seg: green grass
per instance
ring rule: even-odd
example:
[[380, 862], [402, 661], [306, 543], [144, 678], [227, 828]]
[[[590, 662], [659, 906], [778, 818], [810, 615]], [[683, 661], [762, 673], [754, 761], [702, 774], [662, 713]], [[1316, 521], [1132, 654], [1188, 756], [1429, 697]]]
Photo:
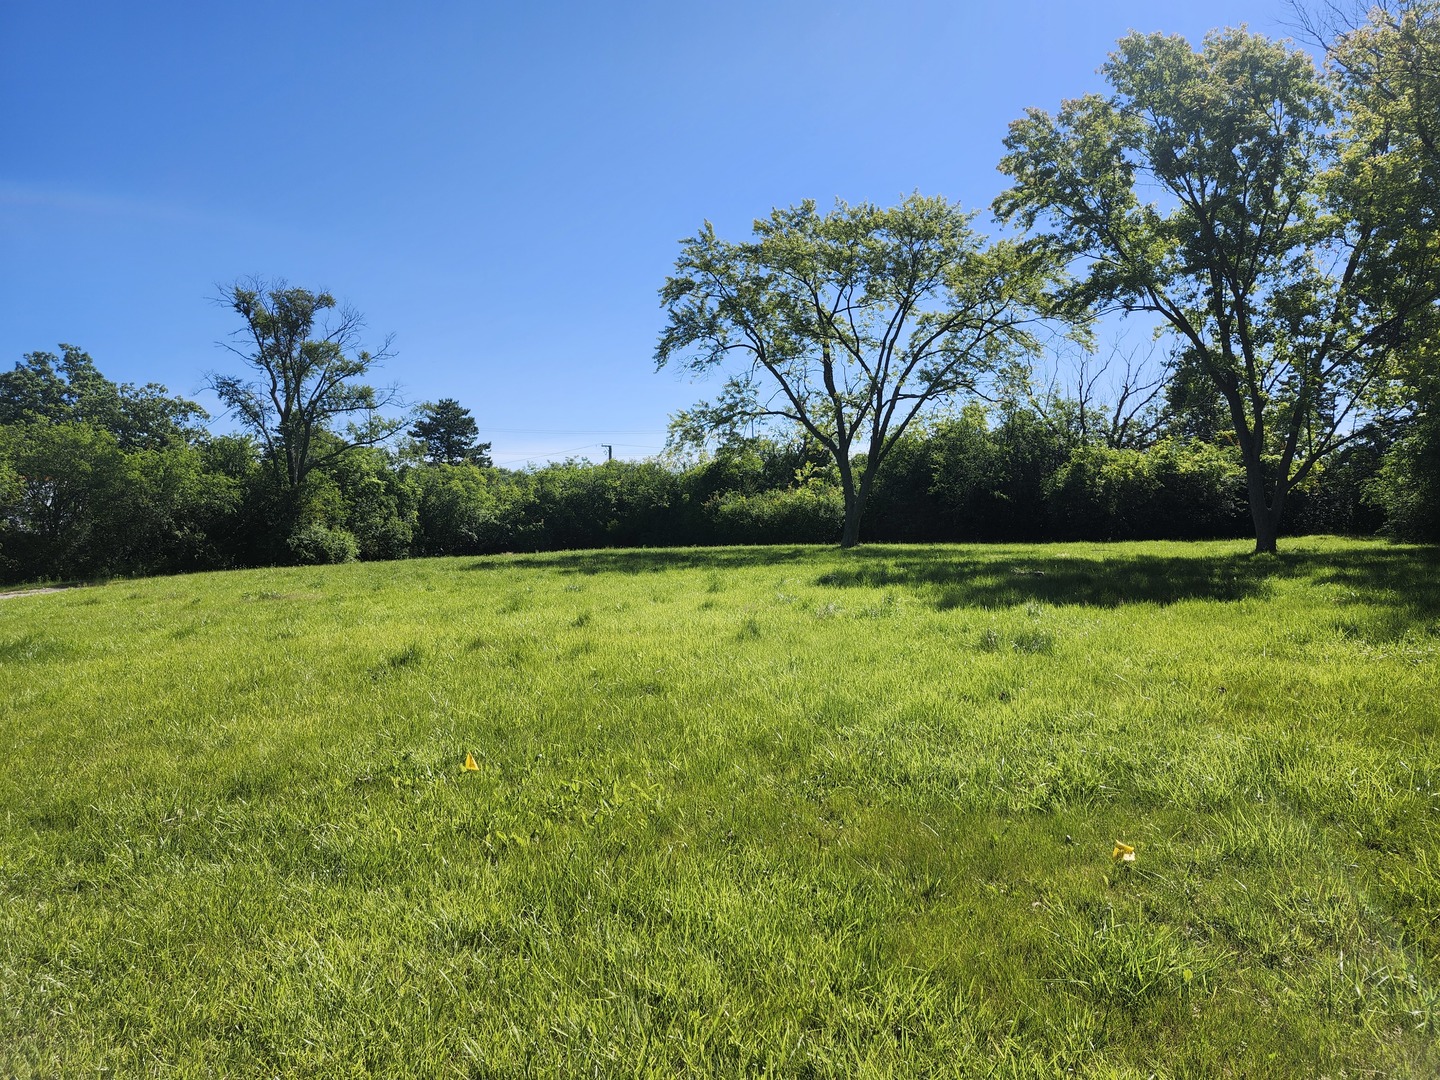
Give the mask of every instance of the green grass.
[[[0, 601], [0, 1076], [167, 1076], [1433, 1076], [1440, 1072], [1440, 562], [1433, 550], [1340, 540], [1291, 540], [1279, 558], [1245, 558], [1243, 543], [601, 552], [255, 571], [149, 580]], [[1116, 838], [1138, 848], [1133, 866], [1111, 862]]]

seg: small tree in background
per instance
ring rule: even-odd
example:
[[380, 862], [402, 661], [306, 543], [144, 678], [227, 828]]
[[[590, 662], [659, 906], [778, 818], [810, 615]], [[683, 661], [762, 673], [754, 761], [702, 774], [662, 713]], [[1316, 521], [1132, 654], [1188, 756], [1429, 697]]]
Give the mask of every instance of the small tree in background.
[[459, 465], [467, 463], [488, 468], [491, 464], [489, 453], [492, 444], [478, 442], [478, 427], [470, 411], [464, 408], [455, 399], [443, 398], [437, 402], [420, 405], [421, 416], [408, 433], [422, 444], [425, 458], [435, 464]]

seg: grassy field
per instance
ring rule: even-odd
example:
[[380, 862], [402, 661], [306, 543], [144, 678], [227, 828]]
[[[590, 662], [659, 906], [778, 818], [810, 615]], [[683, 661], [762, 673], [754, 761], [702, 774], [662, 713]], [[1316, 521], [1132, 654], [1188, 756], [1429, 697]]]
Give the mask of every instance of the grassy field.
[[[106, 1076], [1437, 1076], [1440, 1067], [1440, 561], [1433, 550], [1314, 538], [1287, 542], [1280, 558], [1245, 558], [1242, 543], [597, 552], [252, 571], [127, 582], [0, 602], [0, 1076]], [[1134, 864], [1111, 859], [1116, 839], [1136, 847]]]

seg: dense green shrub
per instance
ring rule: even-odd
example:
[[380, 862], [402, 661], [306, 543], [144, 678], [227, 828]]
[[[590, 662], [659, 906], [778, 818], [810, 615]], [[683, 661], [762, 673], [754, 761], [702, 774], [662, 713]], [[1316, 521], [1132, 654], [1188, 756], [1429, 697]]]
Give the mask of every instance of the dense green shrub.
[[146, 443], [127, 450], [113, 433], [92, 424], [43, 420], [0, 427], [0, 568], [10, 580], [83, 578], [116, 574], [198, 569], [218, 563], [212, 537], [241, 500], [242, 490], [237, 480], [221, 471], [202, 445], [191, 445], [177, 438], [168, 443]]
[[437, 464], [410, 469], [409, 473], [416, 495], [415, 553], [421, 555], [472, 554], [505, 549], [515, 531], [513, 521], [508, 521], [504, 512], [507, 507], [496, 493], [502, 474], [470, 464], [451, 465]]
[[313, 565], [336, 564], [355, 561], [360, 555], [360, 545], [355, 536], [346, 529], [332, 528], [316, 521], [299, 526], [288, 538], [287, 543], [295, 563], [301, 565]]
[[945, 539], [957, 530], [956, 517], [948, 503], [933, 491], [938, 466], [938, 442], [925, 431], [906, 433], [895, 445], [878, 473], [862, 519], [861, 536], [876, 542], [925, 542]]
[[1429, 543], [1440, 543], [1440, 416], [1422, 416], [1413, 428], [1391, 448], [1380, 467], [1365, 488], [1365, 496], [1383, 510], [1385, 531], [1400, 539]]
[[388, 453], [380, 449], [365, 448], [353, 450], [338, 458], [328, 469], [331, 481], [341, 495], [340, 525], [354, 536], [359, 546], [359, 556], [366, 560], [403, 558], [410, 554], [416, 530], [418, 493], [408, 471], [398, 469]]
[[535, 526], [524, 546], [544, 549], [660, 545], [673, 542], [667, 527], [670, 507], [678, 491], [674, 474], [654, 462], [611, 462], [596, 466], [571, 461], [545, 467], [532, 474], [525, 518]]
[[1067, 459], [1071, 448], [1069, 433], [1028, 409], [1010, 409], [992, 429], [983, 408], [972, 406], [956, 417], [937, 423], [931, 430], [933, 469], [932, 492], [939, 500], [946, 527], [940, 539], [967, 540], [1038, 540], [1051, 535], [1044, 497], [1053, 475]]
[[1144, 451], [1093, 446], [1076, 449], [1054, 475], [1045, 494], [1054, 532], [1058, 537], [1082, 539], [1186, 539], [1243, 535], [1247, 525], [1243, 469], [1234, 453], [1199, 441], [1167, 439]]
[[843, 496], [838, 488], [825, 484], [809, 484], [796, 489], [767, 491], [751, 495], [731, 494], [719, 496], [707, 506], [714, 530], [711, 542], [722, 544], [824, 543], [838, 542], [843, 524], [844, 510]]
[[1295, 534], [1373, 535], [1382, 530], [1387, 520], [1387, 505], [1378, 496], [1377, 481], [1393, 449], [1389, 440], [1377, 434], [1351, 443], [1329, 457], [1292, 496], [1286, 511], [1289, 532]]

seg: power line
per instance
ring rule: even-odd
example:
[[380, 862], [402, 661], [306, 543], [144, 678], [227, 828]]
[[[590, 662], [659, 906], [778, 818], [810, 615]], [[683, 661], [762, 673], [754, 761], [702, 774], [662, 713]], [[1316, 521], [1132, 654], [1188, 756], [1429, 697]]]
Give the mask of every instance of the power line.
[[504, 429], [481, 425], [481, 430], [487, 433], [512, 434], [588, 435], [664, 435], [668, 432], [651, 430], [646, 431], [605, 429]]
[[498, 466], [517, 462], [534, 460], [538, 458], [551, 458], [593, 448], [600, 444], [586, 444], [577, 447], [551, 452], [534, 453], [495, 462], [493, 463]]
[[587, 444], [562, 450], [538, 452], [495, 461], [492, 464], [498, 467], [519, 462], [533, 461], [541, 458], [552, 459], [563, 455], [594, 448], [617, 447], [652, 450], [664, 450], [663, 446], [640, 444], [601, 444]]

